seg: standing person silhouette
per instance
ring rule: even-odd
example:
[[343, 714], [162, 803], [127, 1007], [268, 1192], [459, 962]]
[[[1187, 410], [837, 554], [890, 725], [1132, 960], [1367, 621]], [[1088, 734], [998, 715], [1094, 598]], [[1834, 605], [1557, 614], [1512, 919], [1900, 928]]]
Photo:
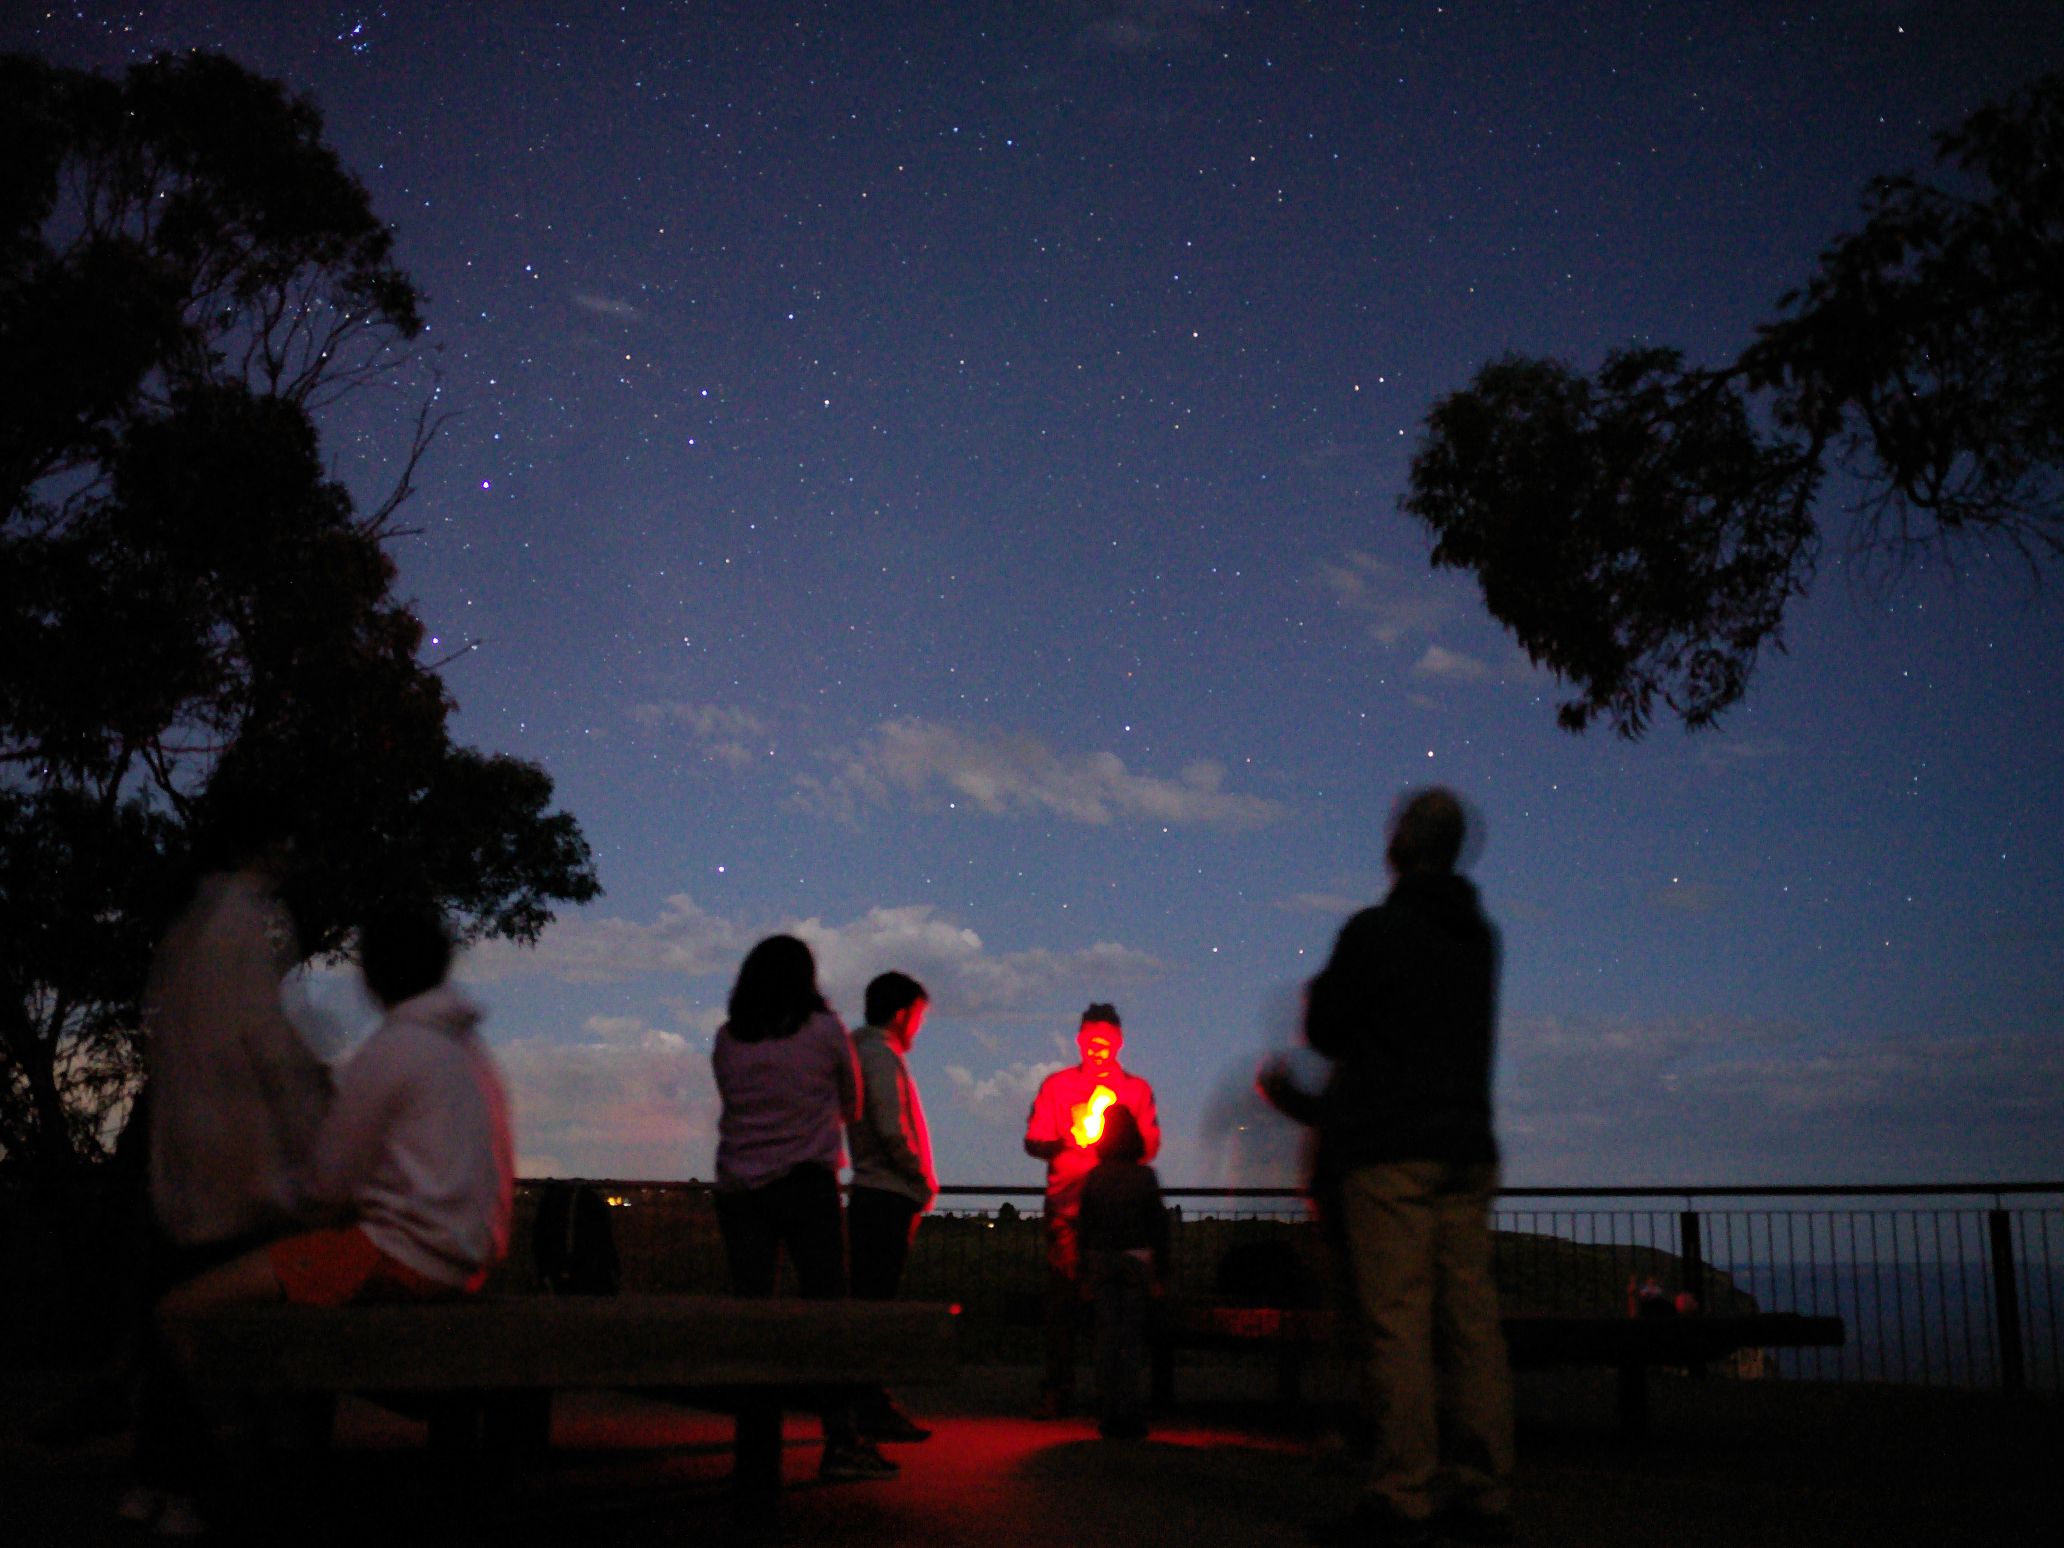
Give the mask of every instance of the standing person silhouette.
[[1331, 1203], [1337, 1205], [1363, 1355], [1363, 1395], [1375, 1451], [1361, 1498], [1351, 1515], [1313, 1527], [1319, 1543], [1390, 1545], [1425, 1543], [1434, 1533], [1465, 1542], [1500, 1543], [1512, 1540], [1509, 1488], [1513, 1457], [1510, 1379], [1493, 1270], [1488, 1205], [1499, 1184], [1491, 1098], [1499, 957], [1499, 940], [1470, 881], [1456, 873], [1468, 828], [1462, 804], [1451, 792], [1435, 787], [1408, 794], [1394, 811], [1386, 855], [1394, 882], [1383, 902], [1350, 918], [1307, 996], [1306, 1040], [1334, 1066], [1316, 1113]]
[[[728, 1019], [717, 1034], [711, 1060], [721, 1103], [714, 1200], [734, 1294], [761, 1297], [773, 1295], [781, 1253], [788, 1252], [804, 1299], [840, 1299], [846, 1294], [845, 1249], [837, 1172], [844, 1158], [843, 1126], [860, 1117], [860, 1080], [851, 1039], [818, 990], [815, 961], [807, 945], [791, 935], [763, 938], [745, 957], [728, 1000]], [[898, 1469], [855, 1431], [851, 1393], [839, 1393], [821, 1411], [824, 1441], [819, 1477], [831, 1482], [894, 1477]], [[741, 1468], [771, 1461], [776, 1477], [739, 1477], [748, 1492], [779, 1485], [778, 1409], [758, 1408], [738, 1419]]]
[[[853, 1168], [846, 1215], [852, 1292], [855, 1299], [894, 1300], [921, 1219], [938, 1194], [928, 1129], [917, 1087], [905, 1062], [931, 1005], [924, 985], [905, 973], [891, 971], [871, 980], [865, 994], [866, 1023], [852, 1035], [862, 1078], [862, 1111], [846, 1130]], [[902, 1411], [884, 1388], [875, 1387], [859, 1399], [856, 1416], [861, 1435], [876, 1443], [924, 1441], [932, 1432]]]
[[1129, 1108], [1140, 1129], [1143, 1163], [1154, 1160], [1161, 1140], [1152, 1087], [1145, 1080], [1122, 1069], [1117, 1058], [1125, 1037], [1117, 1009], [1099, 1001], [1084, 1010], [1076, 1039], [1082, 1062], [1049, 1075], [1034, 1096], [1024, 1139], [1025, 1153], [1047, 1162], [1044, 1218], [1048, 1263], [1045, 1327], [1045, 1373], [1035, 1418], [1060, 1418], [1073, 1404], [1076, 1324], [1083, 1299], [1077, 1226], [1083, 1183], [1098, 1161], [1096, 1146], [1103, 1133], [1105, 1112], [1116, 1103]]

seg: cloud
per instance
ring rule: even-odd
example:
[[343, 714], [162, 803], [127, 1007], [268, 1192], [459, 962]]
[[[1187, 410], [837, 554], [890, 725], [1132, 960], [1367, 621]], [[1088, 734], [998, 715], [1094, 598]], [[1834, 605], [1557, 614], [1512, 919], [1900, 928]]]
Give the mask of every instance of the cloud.
[[1709, 883], [1674, 881], [1668, 885], [1654, 889], [1649, 894], [1650, 902], [1659, 909], [1699, 916], [1709, 914], [1721, 906], [1725, 897], [1724, 888]]
[[593, 314], [624, 321], [640, 321], [643, 317], [642, 311], [631, 303], [589, 292], [576, 292], [572, 298], [576, 306]]
[[897, 795], [918, 800], [945, 798], [949, 808], [993, 815], [1041, 813], [1096, 825], [1128, 820], [1237, 829], [1258, 827], [1283, 816], [1285, 808], [1274, 800], [1225, 790], [1223, 767], [1206, 759], [1189, 764], [1174, 779], [1132, 772], [1114, 752], [1102, 751], [1065, 757], [1034, 736], [904, 718], [883, 723], [855, 750], [832, 756], [834, 771], [826, 777], [804, 776], [797, 781], [797, 801], [804, 809], [850, 819], [861, 805], [884, 805]]
[[1031, 1063], [1015, 1062], [979, 1078], [965, 1066], [948, 1065], [946, 1069], [953, 1103], [987, 1124], [1002, 1126], [1022, 1121], [1040, 1084], [1052, 1073], [1067, 1066], [1065, 1061]]
[[1430, 577], [1423, 577], [1415, 586], [1399, 568], [1371, 554], [1352, 550], [1340, 561], [1320, 565], [1319, 580], [1342, 608], [1368, 617], [1370, 634], [1381, 643], [1390, 646], [1411, 633], [1431, 634], [1458, 612], [1455, 602], [1436, 590]]
[[1941, 1181], [1953, 1174], [2017, 1175], [2042, 1169], [2064, 1124], [2064, 1039], [2026, 1034], [1931, 1038], [1863, 1037], [1832, 1044], [1768, 1022], [1714, 1020], [1580, 1023], [1536, 1020], [1511, 1024], [1504, 1035], [1501, 1125], [1515, 1169], [1512, 1181], [1616, 1184]]
[[1412, 669], [1415, 675], [1440, 681], [1456, 683], [1474, 683], [1492, 679], [1495, 675], [1493, 669], [1481, 660], [1436, 644], [1430, 644]]
[[759, 716], [742, 709], [709, 704], [669, 703], [642, 703], [631, 706], [628, 712], [633, 720], [650, 731], [680, 731], [701, 748], [705, 757], [739, 771], [772, 755], [772, 727]]
[[706, 912], [684, 893], [668, 898], [659, 916], [648, 925], [620, 918], [575, 914], [563, 916], [547, 928], [533, 948], [498, 939], [481, 943], [467, 953], [459, 974], [467, 982], [492, 982], [514, 977], [542, 975], [573, 983], [603, 983], [656, 973], [695, 977], [732, 970], [761, 933]]
[[1099, 51], [1126, 54], [1165, 54], [1198, 50], [1210, 44], [1209, 23], [1227, 14], [1227, 0], [1115, 0], [1096, 8], [1097, 12], [1081, 27], [1080, 36], [1085, 45]]
[[1700, 738], [1696, 753], [1699, 763], [1708, 770], [1717, 773], [1763, 764], [1785, 757], [1791, 751], [1785, 742], [1777, 739], [1735, 740], [1709, 736]]
[[1275, 907], [1290, 912], [1330, 916], [1343, 916], [1368, 906], [1374, 899], [1370, 897], [1351, 897], [1344, 894], [1305, 892], [1291, 895], [1276, 902]]
[[676, 1179], [709, 1174], [714, 1155], [718, 1103], [705, 1039], [652, 1026], [634, 1017], [595, 1017], [584, 1026], [581, 1040], [531, 1038], [498, 1045], [495, 1052], [510, 1090], [521, 1174]]
[[811, 917], [752, 923], [713, 916], [684, 894], [669, 898], [657, 918], [648, 923], [575, 914], [553, 922], [533, 949], [488, 941], [469, 953], [461, 969], [465, 980], [485, 983], [534, 974], [577, 983], [620, 981], [653, 974], [698, 978], [733, 974], [750, 945], [771, 932], [793, 933], [809, 943], [818, 961], [820, 981], [835, 1004], [850, 1016], [859, 1013], [866, 981], [893, 966], [923, 980], [941, 1013], [958, 1016], [1017, 1011], [1090, 983], [1100, 986], [1140, 982], [1162, 975], [1166, 966], [1150, 954], [1111, 941], [1070, 950], [1036, 948], [993, 952], [977, 932], [943, 917], [929, 904], [873, 908], [842, 925]]

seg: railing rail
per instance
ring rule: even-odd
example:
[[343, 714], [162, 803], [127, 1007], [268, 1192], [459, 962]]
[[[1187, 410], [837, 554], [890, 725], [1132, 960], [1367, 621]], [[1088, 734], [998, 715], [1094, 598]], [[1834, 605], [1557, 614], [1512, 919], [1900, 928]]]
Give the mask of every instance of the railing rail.
[[[1706, 1309], [1761, 1307], [1843, 1317], [1851, 1338], [1844, 1350], [1781, 1351], [1743, 1361], [1764, 1375], [1931, 1385], [1992, 1385], [2009, 1392], [2064, 1390], [2064, 1181], [1971, 1180], [1929, 1183], [1582, 1186], [1504, 1187], [1494, 1206], [1507, 1299], [1521, 1310], [1582, 1308], [1607, 1316], [1648, 1289], [1672, 1300], [1681, 1293]], [[1163, 1194], [1189, 1218], [1293, 1222], [1304, 1212], [1304, 1190], [1285, 1187], [1170, 1187]], [[941, 1189], [947, 1209], [961, 1200], [1038, 1198], [1035, 1186], [970, 1184]]]

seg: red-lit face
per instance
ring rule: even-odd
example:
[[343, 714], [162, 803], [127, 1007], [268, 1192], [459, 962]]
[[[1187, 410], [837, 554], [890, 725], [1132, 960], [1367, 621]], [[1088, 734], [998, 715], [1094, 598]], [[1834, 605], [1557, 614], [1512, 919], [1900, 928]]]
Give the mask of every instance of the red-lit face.
[[888, 1030], [892, 1040], [900, 1051], [907, 1052], [916, 1039], [929, 1007], [929, 1000], [919, 999], [893, 1017]]
[[1122, 1043], [1122, 1032], [1117, 1026], [1106, 1022], [1092, 1022], [1083, 1024], [1078, 1034], [1078, 1044], [1084, 1069], [1094, 1075], [1111, 1067], [1116, 1061], [1118, 1050]]

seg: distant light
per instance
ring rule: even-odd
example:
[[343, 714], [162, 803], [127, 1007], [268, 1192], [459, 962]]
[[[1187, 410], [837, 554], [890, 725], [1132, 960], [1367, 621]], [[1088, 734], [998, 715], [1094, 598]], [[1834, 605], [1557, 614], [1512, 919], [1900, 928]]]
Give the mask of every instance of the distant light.
[[483, 478], [480, 485], [481, 489], [485, 491], [491, 489], [491, 481]]

